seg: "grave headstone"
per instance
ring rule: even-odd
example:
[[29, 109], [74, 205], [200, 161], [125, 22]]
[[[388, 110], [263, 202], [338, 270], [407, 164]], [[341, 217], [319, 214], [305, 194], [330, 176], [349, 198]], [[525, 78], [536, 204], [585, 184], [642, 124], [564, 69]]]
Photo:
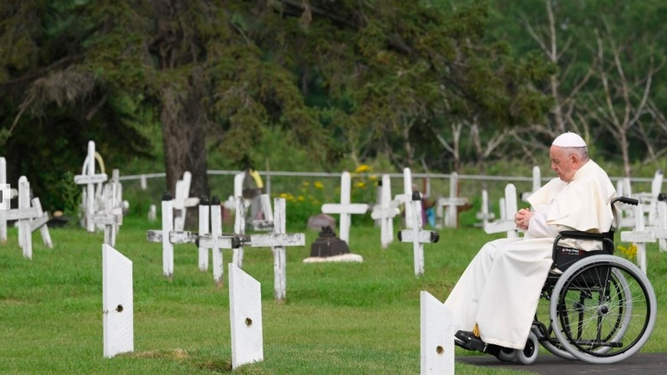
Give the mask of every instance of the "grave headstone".
[[120, 353], [134, 352], [133, 302], [133, 285], [132, 262], [112, 247], [104, 243], [103, 248], [103, 345], [104, 357], [110, 358]]
[[336, 236], [336, 235], [332, 227], [324, 226], [321, 231], [318, 238], [311, 244], [311, 252], [309, 257], [303, 260], [304, 263], [337, 262], [362, 262], [364, 258], [360, 255], [351, 253], [346, 243]]
[[232, 370], [244, 364], [264, 361], [261, 298], [261, 284], [231, 262], [228, 267], [229, 275], [229, 291], [231, 336]]

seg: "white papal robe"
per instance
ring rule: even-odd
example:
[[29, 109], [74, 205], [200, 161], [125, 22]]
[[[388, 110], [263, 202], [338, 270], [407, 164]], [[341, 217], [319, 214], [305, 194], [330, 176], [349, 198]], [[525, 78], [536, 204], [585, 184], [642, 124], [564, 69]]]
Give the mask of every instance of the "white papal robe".
[[[458, 330], [472, 331], [476, 323], [483, 342], [520, 350], [524, 348], [537, 307], [541, 290], [551, 267], [553, 242], [559, 231], [570, 230], [605, 232], [610, 229], [613, 217], [610, 201], [617, 194], [605, 171], [590, 159], [574, 175], [571, 181], [567, 183], [555, 178], [529, 197], [534, 214], [529, 223], [529, 227], [522, 238], [503, 238], [486, 243], [471, 262], [445, 301], [445, 305], [454, 313]], [[580, 248], [591, 249], [590, 243], [577, 243]]]

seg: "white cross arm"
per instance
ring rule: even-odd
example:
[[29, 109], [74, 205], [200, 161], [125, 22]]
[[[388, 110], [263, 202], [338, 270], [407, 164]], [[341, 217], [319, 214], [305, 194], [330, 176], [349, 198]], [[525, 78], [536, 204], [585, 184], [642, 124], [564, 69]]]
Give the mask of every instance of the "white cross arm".
[[[417, 237], [418, 243], [437, 243], [439, 240], [439, 233], [432, 231], [419, 231]], [[414, 242], [414, 230], [403, 230], [398, 232], [398, 237], [399, 241], [404, 242]]]
[[438, 202], [438, 205], [443, 206], [449, 206], [453, 205], [460, 206], [467, 204], [468, 202], [467, 198], [461, 197], [450, 197], [448, 198], [439, 198], [437, 202]]
[[661, 239], [667, 239], [667, 228], [655, 227], [645, 227], [645, 231], [649, 231], [654, 233], [656, 238]]
[[250, 235], [250, 247], [276, 247], [299, 246], [305, 246], [305, 235], [302, 233], [298, 233], [294, 234], [266, 234]]
[[199, 198], [195, 197], [191, 197], [187, 198], [182, 201], [174, 199], [173, 202], [173, 208], [176, 209], [182, 209], [185, 207], [194, 207], [198, 205], [200, 200]]
[[516, 230], [516, 225], [513, 220], [499, 220], [501, 221], [487, 223], [484, 228], [485, 232], [488, 234], [504, 232]]
[[96, 214], [92, 216], [92, 221], [97, 224], [104, 225], [120, 225], [122, 222], [122, 216], [114, 214]]
[[76, 175], [74, 178], [74, 182], [79, 185], [88, 184], [94, 184], [101, 183], [107, 181], [108, 178], [106, 174], [96, 174], [94, 175]]
[[40, 209], [36, 207], [31, 207], [29, 208], [12, 209], [5, 211], [5, 219], [9, 221], [10, 220], [21, 220], [37, 218], [41, 215]]
[[198, 245], [204, 248], [231, 249], [235, 249], [240, 247], [241, 243], [241, 239], [237, 237], [228, 235], [223, 235], [221, 236], [209, 234], [206, 234], [199, 237], [198, 241]]
[[629, 232], [621, 232], [621, 241], [626, 242], [633, 242], [640, 243], [655, 242], [656, 238], [655, 233], [650, 231], [633, 231]]
[[323, 204], [321, 209], [323, 213], [332, 214], [361, 214], [366, 213], [369, 207], [368, 204]]
[[[195, 243], [199, 237], [197, 233], [187, 231], [179, 232], [173, 231], [169, 233], [169, 242], [174, 244]], [[163, 239], [163, 232], [160, 230], [147, 230], [147, 242], [156, 242], [160, 243]]]
[[372, 219], [377, 220], [385, 218], [392, 218], [399, 214], [400, 210], [397, 208], [388, 208], [386, 209], [374, 209], [371, 213], [371, 215]]
[[47, 223], [49, 219], [49, 215], [45, 212], [42, 216], [30, 222], [31, 232], [33, 232], [40, 228]]

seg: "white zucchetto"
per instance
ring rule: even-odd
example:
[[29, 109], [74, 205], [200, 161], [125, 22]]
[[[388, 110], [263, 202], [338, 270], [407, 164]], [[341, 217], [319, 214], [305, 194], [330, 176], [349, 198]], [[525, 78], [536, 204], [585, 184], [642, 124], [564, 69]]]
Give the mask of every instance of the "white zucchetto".
[[575, 133], [568, 132], [562, 134], [555, 139], [552, 144], [554, 146], [567, 148], [572, 147], [585, 147], [587, 146], [584, 140], [580, 136]]

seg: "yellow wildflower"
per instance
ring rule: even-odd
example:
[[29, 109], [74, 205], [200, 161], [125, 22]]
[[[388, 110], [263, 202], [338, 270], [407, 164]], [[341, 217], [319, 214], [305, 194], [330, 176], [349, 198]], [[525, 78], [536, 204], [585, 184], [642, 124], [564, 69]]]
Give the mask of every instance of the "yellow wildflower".
[[366, 186], [365, 182], [362, 181], [355, 183], [355, 187], [360, 188], [364, 188]]
[[370, 168], [368, 165], [362, 164], [356, 168], [355, 173], [362, 173], [367, 171], [371, 169]]
[[319, 181], [315, 181], [314, 186], [315, 188], [319, 189], [323, 189], [324, 187], [324, 185]]

